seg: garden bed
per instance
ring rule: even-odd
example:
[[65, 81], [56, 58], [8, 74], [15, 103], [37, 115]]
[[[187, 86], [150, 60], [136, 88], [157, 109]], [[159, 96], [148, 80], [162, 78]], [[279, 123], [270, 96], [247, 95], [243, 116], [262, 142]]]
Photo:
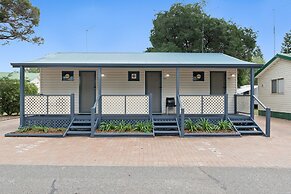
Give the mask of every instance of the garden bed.
[[99, 127], [95, 132], [94, 136], [97, 137], [152, 137], [153, 135], [153, 128], [152, 123], [148, 121], [138, 122], [134, 124], [129, 123], [122, 120], [123, 121], [107, 122], [102, 122]]
[[221, 120], [214, 122], [212, 120], [212, 122], [207, 119], [200, 119], [196, 122], [186, 118], [184, 126], [185, 124], [184, 136], [187, 137], [199, 137], [203, 136], [212, 137], [219, 137], [236, 136], [240, 136], [240, 133], [235, 130], [230, 122], [226, 120]]
[[5, 137], [63, 137], [63, 135], [66, 130], [66, 128], [53, 128], [37, 126], [31, 126], [33, 127], [29, 127], [19, 128], [17, 131], [6, 134], [5, 133]]

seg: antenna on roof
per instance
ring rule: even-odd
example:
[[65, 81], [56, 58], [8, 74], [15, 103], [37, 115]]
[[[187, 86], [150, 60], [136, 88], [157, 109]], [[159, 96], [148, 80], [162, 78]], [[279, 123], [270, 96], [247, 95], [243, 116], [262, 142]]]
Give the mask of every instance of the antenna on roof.
[[85, 40], [86, 52], [88, 52], [88, 29], [86, 29], [85, 32], [86, 33], [85, 36]]
[[272, 11], [273, 11], [273, 42], [274, 46], [273, 44], [274, 48], [273, 47], [274, 50], [273, 51], [274, 57], [276, 54], [276, 19], [275, 21], [276, 17], [276, 13], [274, 8]]

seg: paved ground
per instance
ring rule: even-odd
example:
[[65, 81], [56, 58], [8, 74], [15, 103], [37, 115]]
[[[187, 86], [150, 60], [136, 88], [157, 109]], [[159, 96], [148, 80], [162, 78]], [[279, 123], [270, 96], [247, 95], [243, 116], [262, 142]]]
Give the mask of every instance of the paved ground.
[[[274, 193], [291, 194], [291, 121], [272, 119], [271, 139], [259, 136], [247, 136], [240, 138], [188, 138], [166, 137], [144, 138], [89, 138], [85, 137], [47, 138], [5, 138], [4, 134], [17, 128], [19, 120], [0, 121], [0, 193], [112, 193]], [[264, 117], [256, 117], [263, 127]]]
[[201, 167], [100, 167], [72, 167], [38, 166], [0, 166], [1, 177], [0, 178], [0, 193], [47, 193], [51, 194], [56, 193], [125, 193], [187, 193], [213, 193], [217, 194], [226, 193], [253, 193], [257, 194], [264, 193], [264, 194], [271, 193], [291, 194], [291, 170], [282, 169], [248, 168], [223, 168]]
[[[276, 119], [272, 119], [272, 125], [271, 138], [267, 138], [259, 136], [251, 136], [239, 138], [188, 138], [166, 137], [144, 138], [100, 138], [78, 137], [68, 137], [60, 139], [56, 138], [4, 138], [3, 134], [16, 129], [18, 125], [18, 120], [4, 121], [0, 122], [0, 164], [38, 165], [89, 166], [184, 166], [239, 167], [283, 167], [287, 168], [291, 167], [291, 121]], [[263, 122], [264, 117], [256, 118]]]

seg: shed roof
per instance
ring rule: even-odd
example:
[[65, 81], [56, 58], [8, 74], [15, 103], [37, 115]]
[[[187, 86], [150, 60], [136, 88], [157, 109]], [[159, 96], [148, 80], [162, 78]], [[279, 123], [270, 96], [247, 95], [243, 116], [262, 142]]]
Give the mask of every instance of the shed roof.
[[258, 67], [261, 65], [237, 59], [228, 55], [220, 53], [157, 53], [159, 52], [151, 53], [109, 53], [87, 52], [59, 52], [57, 53], [50, 54], [38, 59], [26, 62], [14, 63], [10, 63], [14, 67], [18, 67], [22, 66], [29, 67], [48, 67], [52, 66], [67, 67], [94, 67], [98, 66], [107, 67], [160, 67], [195, 66], [199, 66], [203, 67], [207, 66], [220, 67]]
[[255, 77], [259, 76], [262, 72], [268, 68], [269, 68], [270, 65], [274, 63], [273, 62], [277, 59], [282, 59], [291, 61], [291, 54], [277, 53], [279, 54], [277, 54], [270, 60], [264, 65], [255, 73]]

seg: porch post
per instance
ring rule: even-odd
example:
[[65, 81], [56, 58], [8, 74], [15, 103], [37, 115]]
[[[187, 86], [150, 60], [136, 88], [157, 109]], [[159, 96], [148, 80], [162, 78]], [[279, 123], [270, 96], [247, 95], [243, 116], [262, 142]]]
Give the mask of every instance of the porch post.
[[73, 119], [75, 113], [75, 109], [74, 104], [75, 106], [74, 99], [74, 94], [73, 92], [70, 96], [70, 111], [71, 119]]
[[102, 108], [102, 68], [100, 67], [98, 67], [98, 111], [99, 121], [101, 120]]
[[179, 118], [180, 112], [180, 107], [179, 98], [180, 92], [179, 94], [180, 86], [180, 68], [176, 68], [176, 112], [177, 118]]
[[24, 127], [25, 121], [25, 113], [24, 111], [25, 107], [24, 102], [25, 104], [24, 100], [25, 102], [25, 95], [24, 97], [25, 93], [25, 69], [22, 65], [20, 68], [20, 127]]
[[254, 97], [253, 99], [254, 93], [254, 68], [251, 68], [250, 75], [250, 115], [253, 120], [254, 118]]

